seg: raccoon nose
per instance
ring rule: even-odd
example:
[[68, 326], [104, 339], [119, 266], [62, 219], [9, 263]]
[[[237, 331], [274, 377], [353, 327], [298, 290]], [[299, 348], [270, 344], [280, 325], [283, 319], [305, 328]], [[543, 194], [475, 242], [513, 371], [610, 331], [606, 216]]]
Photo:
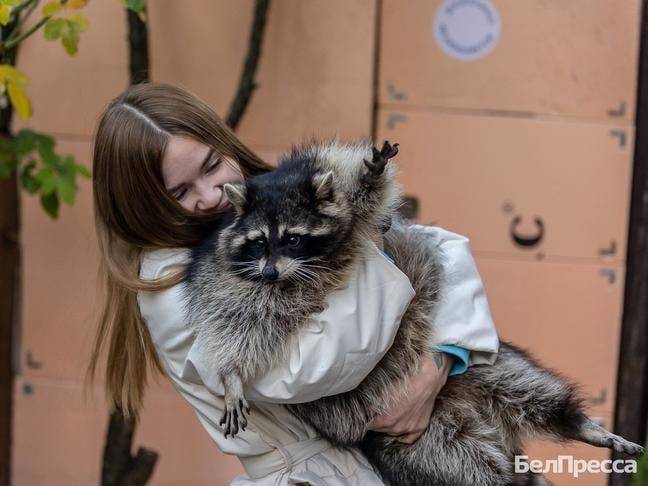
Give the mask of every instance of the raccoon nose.
[[262, 277], [267, 280], [270, 281], [276, 281], [279, 275], [279, 273], [277, 269], [274, 265], [267, 265], [263, 268], [262, 273]]

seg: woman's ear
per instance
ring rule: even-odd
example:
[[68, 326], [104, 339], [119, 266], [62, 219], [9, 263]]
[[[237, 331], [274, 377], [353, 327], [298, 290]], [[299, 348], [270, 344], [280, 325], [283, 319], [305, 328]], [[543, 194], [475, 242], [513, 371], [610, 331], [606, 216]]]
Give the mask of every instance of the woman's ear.
[[225, 192], [227, 198], [234, 208], [236, 212], [239, 216], [243, 214], [246, 203], [247, 192], [246, 187], [244, 183], [231, 184], [226, 183], [223, 188]]

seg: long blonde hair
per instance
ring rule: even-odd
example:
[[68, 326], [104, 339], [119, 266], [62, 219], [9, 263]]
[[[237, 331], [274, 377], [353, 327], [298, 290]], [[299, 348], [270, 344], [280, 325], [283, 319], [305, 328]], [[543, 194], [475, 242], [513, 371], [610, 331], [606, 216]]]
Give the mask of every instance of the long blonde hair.
[[238, 162], [245, 178], [267, 171], [271, 168], [243, 144], [208, 105], [186, 90], [162, 83], [147, 83], [132, 86], [110, 103], [100, 118], [95, 138], [93, 161], [93, 192], [95, 227], [101, 257], [99, 275], [105, 290], [105, 299], [85, 378], [86, 390], [93, 384], [102, 350], [107, 345], [105, 388], [110, 407], [121, 409], [125, 415], [136, 418], [141, 407], [149, 369], [165, 374], [137, 304], [137, 291], [161, 291], [179, 283], [184, 279], [183, 269], [164, 278], [153, 281], [142, 281], [139, 277], [140, 262], [143, 251], [158, 248], [179, 248], [193, 246], [206, 237], [220, 218], [219, 214], [209, 213], [197, 215], [187, 211], [166, 192], [162, 175], [161, 162], [169, 137], [173, 135], [190, 136]]

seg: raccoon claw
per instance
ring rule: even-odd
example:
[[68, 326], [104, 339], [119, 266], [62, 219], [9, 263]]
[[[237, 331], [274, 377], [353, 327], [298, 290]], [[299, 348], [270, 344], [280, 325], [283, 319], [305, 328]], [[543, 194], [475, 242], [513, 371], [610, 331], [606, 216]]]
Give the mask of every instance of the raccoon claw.
[[225, 403], [225, 410], [218, 425], [224, 426], [224, 435], [226, 439], [230, 435], [234, 437], [241, 431], [245, 431], [248, 424], [247, 416], [250, 414], [250, 408], [247, 402], [244, 398], [236, 398], [230, 399], [226, 396]]
[[385, 141], [381, 150], [379, 151], [374, 147], [372, 148], [373, 154], [372, 161], [362, 160], [372, 175], [381, 175], [390, 158], [393, 158], [398, 152], [399, 143], [392, 145], [387, 141]]

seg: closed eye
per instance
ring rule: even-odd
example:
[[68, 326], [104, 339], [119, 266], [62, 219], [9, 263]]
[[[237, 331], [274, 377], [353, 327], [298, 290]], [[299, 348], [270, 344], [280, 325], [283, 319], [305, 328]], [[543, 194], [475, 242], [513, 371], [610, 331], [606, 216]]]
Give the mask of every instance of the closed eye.
[[182, 200], [187, 193], [187, 191], [186, 189], [182, 189], [181, 191], [176, 192], [176, 193], [173, 197], [177, 200], [179, 201]]
[[222, 161], [222, 157], [218, 157], [207, 169], [205, 172], [208, 174], [211, 173], [219, 167]]

